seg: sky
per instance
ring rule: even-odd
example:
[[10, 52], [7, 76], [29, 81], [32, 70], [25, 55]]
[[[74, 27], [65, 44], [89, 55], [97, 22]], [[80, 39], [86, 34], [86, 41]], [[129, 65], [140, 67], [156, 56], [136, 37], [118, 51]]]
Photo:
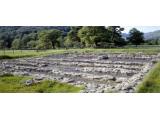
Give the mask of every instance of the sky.
[[141, 31], [145, 33], [148, 32], [152, 32], [158, 30], [160, 30], [160, 26], [120, 26], [126, 29], [122, 32], [124, 33], [128, 33], [130, 29], [135, 28], [136, 28]]

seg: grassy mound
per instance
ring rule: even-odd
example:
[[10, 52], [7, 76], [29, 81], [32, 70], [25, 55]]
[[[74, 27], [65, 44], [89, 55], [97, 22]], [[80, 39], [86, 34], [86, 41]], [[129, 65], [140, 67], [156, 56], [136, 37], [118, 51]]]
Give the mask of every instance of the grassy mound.
[[156, 63], [158, 64], [155, 64], [154, 68], [147, 74], [143, 81], [137, 88], [137, 92], [144, 93], [160, 93], [160, 62]]
[[0, 76], [0, 92], [3, 93], [74, 93], [78, 92], [83, 88], [72, 86], [74, 85], [70, 85], [65, 83], [60, 83], [55, 81], [51, 81], [47, 80], [40, 83], [29, 86], [24, 85], [23, 81], [27, 80], [28, 79], [30, 78], [28, 77], [19, 76], [15, 76], [7, 74], [6, 75]]

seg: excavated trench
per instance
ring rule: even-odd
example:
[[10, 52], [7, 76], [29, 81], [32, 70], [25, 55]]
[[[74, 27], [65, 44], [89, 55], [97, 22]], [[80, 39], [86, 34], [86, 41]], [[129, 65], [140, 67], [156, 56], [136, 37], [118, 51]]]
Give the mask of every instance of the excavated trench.
[[88, 54], [71, 54], [67, 53], [69, 54], [51, 55], [44, 57], [25, 58], [10, 60], [1, 60], [0, 69], [1, 73], [9, 73], [17, 75], [23, 75], [32, 76], [36, 79], [40, 80], [47, 79], [53, 80], [57, 80], [61, 82], [65, 82], [70, 84], [80, 86], [78, 85], [83, 85], [85, 89], [80, 92], [101, 92], [99, 93], [106, 92], [135, 92], [135, 88], [142, 80], [145, 74], [150, 70], [153, 65], [159, 58], [157, 55], [145, 55], [141, 53], [132, 54], [124, 53], [118, 53]]

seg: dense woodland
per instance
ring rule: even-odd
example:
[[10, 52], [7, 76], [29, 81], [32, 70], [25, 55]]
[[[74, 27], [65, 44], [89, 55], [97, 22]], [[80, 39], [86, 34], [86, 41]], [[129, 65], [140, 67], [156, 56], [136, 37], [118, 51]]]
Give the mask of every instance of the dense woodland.
[[123, 28], [119, 26], [106, 26], [108, 27], [102, 26], [1, 26], [0, 29], [0, 49], [47, 49], [68, 48], [84, 48], [88, 47], [97, 48], [106, 48], [121, 47], [127, 45], [154, 44], [158, 44], [160, 43], [155, 40], [153, 41], [149, 41], [145, 42], [144, 38], [144, 34], [135, 28], [131, 29], [127, 37], [124, 37], [122, 33], [124, 29], [125, 28]]

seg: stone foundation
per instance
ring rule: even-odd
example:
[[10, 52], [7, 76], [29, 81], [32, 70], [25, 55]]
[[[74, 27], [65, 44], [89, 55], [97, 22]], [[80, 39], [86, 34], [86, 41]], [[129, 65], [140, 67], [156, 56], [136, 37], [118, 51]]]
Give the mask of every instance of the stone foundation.
[[122, 53], [116, 54], [107, 53], [105, 54], [68, 54], [56, 55], [52, 55], [45, 57], [29, 58], [25, 58], [10, 60], [1, 60], [0, 69], [0, 73], [9, 73], [17, 75], [21, 75], [32, 76], [37, 79], [46, 79], [55, 80], [67, 83], [78, 86], [82, 85], [86, 87], [82, 92], [135, 92], [135, 88], [142, 80], [144, 76], [152, 67], [155, 61], [159, 60], [159, 56], [155, 55], [145, 55], [141, 53], [133, 54]]

